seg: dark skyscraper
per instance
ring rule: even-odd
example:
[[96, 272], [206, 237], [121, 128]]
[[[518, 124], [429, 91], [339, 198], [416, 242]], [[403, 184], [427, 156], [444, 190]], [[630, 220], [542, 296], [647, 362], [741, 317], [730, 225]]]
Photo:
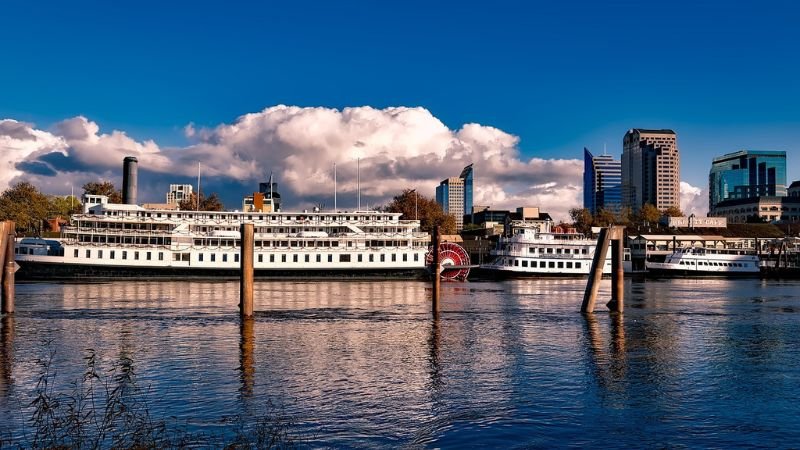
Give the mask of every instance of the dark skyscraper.
[[592, 214], [596, 214], [601, 208], [619, 214], [622, 205], [621, 186], [621, 162], [608, 155], [602, 155], [594, 156], [588, 149], [584, 148], [584, 208], [589, 209]]

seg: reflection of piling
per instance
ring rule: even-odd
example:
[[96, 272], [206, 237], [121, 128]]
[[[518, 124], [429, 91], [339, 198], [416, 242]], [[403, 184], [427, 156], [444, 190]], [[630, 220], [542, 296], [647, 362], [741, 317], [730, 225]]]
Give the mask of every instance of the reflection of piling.
[[4, 396], [9, 392], [12, 381], [12, 377], [14, 329], [14, 315], [4, 315], [0, 321], [3, 324], [0, 328], [0, 396]]
[[2, 271], [2, 305], [1, 310], [3, 314], [10, 314], [14, 312], [15, 307], [14, 303], [15, 291], [15, 259], [14, 255], [15, 243], [15, 225], [13, 221], [4, 221], [0, 230], [0, 259]]
[[254, 270], [253, 264], [254, 256], [254, 225], [251, 223], [241, 224], [240, 259], [240, 313], [242, 317], [253, 317], [253, 304]]
[[241, 381], [242, 382], [241, 391], [242, 395], [247, 398], [252, 397], [254, 384], [254, 358], [253, 354], [254, 346], [254, 319], [250, 317], [244, 317], [240, 323], [240, 359]]
[[433, 257], [433, 261], [431, 269], [432, 275], [432, 311], [435, 316], [439, 311], [440, 289], [440, 257], [439, 250], [441, 237], [440, 232], [440, 227], [435, 225], [433, 235], [433, 243], [432, 247]]
[[612, 300], [606, 305], [614, 312], [623, 312], [624, 306], [624, 298], [623, 236], [624, 228], [620, 226], [614, 226], [609, 228], [602, 228], [599, 235], [581, 309], [581, 313], [593, 312], [596, 299], [599, 289], [606, 261], [606, 257], [610, 244], [612, 247]]

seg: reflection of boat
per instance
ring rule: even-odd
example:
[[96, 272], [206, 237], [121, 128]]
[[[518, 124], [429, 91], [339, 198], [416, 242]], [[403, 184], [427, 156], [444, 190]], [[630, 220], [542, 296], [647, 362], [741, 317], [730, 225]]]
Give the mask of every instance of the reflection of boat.
[[[551, 227], [549, 223], [535, 223], [513, 222], [507, 235], [500, 238], [496, 248], [489, 253], [494, 257], [492, 262], [479, 266], [488, 275], [503, 277], [549, 276], [585, 276], [590, 272], [597, 244], [596, 240], [587, 238], [573, 228]], [[611, 251], [609, 250], [606, 256], [603, 274], [611, 274]], [[626, 268], [631, 262], [628, 254], [624, 263]]]
[[676, 249], [673, 253], [667, 256], [664, 262], [647, 262], [646, 267], [649, 274], [669, 275], [708, 276], [737, 276], [758, 275], [760, 272], [758, 255], [742, 250], [689, 247]]
[[431, 239], [427, 233], [418, 232], [419, 221], [400, 220], [400, 214], [371, 211], [347, 212], [202, 212], [147, 209], [134, 205], [109, 204], [103, 199], [94, 205], [87, 205], [83, 214], [73, 215], [58, 241], [37, 239], [23, 240], [17, 244], [16, 259], [21, 267], [19, 278], [137, 277], [238, 276], [240, 264], [240, 224], [253, 222], [255, 229], [254, 267], [256, 276], [320, 276], [417, 278], [427, 276], [425, 257]]

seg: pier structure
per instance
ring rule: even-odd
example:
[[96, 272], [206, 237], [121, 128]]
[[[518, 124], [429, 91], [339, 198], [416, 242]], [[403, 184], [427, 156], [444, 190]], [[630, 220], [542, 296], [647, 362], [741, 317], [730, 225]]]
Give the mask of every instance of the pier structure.
[[612, 279], [611, 300], [606, 304], [611, 312], [622, 313], [624, 309], [624, 270], [623, 266], [624, 226], [613, 226], [606, 228], [602, 228], [599, 234], [596, 248], [581, 308], [581, 313], [589, 313], [593, 312], [603, 273], [603, 269], [609, 247], [611, 247], [612, 257]]

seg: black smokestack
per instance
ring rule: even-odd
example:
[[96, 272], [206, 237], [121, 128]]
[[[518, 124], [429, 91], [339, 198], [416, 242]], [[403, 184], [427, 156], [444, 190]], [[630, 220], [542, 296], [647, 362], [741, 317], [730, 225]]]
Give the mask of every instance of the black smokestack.
[[129, 156], [124, 158], [123, 167], [122, 204], [128, 204], [137, 205], [138, 176], [138, 161], [136, 157]]

